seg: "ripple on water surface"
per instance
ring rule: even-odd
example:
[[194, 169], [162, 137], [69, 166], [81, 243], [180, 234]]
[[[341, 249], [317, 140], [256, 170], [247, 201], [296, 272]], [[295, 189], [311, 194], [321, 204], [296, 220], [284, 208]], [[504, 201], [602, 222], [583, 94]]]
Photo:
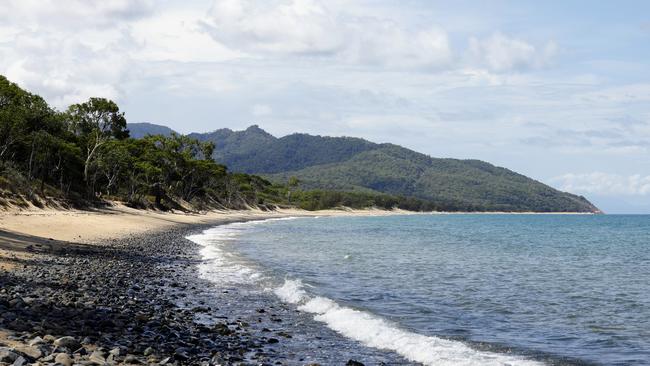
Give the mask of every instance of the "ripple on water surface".
[[278, 297], [343, 335], [369, 346], [394, 351], [411, 360], [427, 364], [533, 364], [539, 361], [557, 363], [646, 364], [650, 358], [650, 216], [423, 215], [362, 218], [356, 217], [284, 220], [230, 225], [211, 229], [191, 239], [204, 245], [207, 262], [203, 271], [222, 281], [247, 281], [274, 290]]

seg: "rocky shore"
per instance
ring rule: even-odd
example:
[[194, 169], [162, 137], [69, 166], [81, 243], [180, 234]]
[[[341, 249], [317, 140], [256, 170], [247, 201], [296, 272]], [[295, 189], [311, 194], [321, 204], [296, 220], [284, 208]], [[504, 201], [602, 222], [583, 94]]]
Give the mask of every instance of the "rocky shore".
[[[11, 270], [0, 269], [0, 365], [101, 365], [134, 364], [187, 365], [251, 365], [315, 364], [282, 348], [282, 342], [291, 338], [289, 324], [282, 325], [284, 314], [295, 311], [286, 308], [263, 307], [236, 311], [238, 299], [222, 308], [213, 301], [205, 301], [206, 288], [214, 287], [198, 278], [197, 265], [200, 260], [197, 246], [183, 237], [189, 233], [199, 231], [200, 226], [178, 227], [173, 229], [124, 239], [106, 241], [100, 245], [57, 245], [55, 250], [42, 250], [43, 246], [28, 247], [29, 257], [21, 259]], [[361, 362], [346, 358], [340, 364], [359, 366]], [[219, 290], [226, 299], [229, 295], [227, 290]]]
[[71, 249], [64, 249], [51, 253], [36, 253], [21, 266], [0, 275], [0, 327], [7, 330], [5, 345], [0, 348], [0, 364], [24, 365], [33, 363], [70, 365], [75, 364], [99, 365], [124, 363], [131, 364], [228, 364], [240, 361], [252, 350], [260, 350], [256, 358], [264, 362], [263, 339], [254, 339], [236, 320], [224, 317], [223, 322], [208, 326], [195, 322], [195, 313], [210, 310], [206, 308], [181, 308], [173, 301], [188, 290], [187, 273], [196, 262], [193, 252], [176, 229], [160, 233], [113, 241], [103, 246], [90, 246], [76, 245]]

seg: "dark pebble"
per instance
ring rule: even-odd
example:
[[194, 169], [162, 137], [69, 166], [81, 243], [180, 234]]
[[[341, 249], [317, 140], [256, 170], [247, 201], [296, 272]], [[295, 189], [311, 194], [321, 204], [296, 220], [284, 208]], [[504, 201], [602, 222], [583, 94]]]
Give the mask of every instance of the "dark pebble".
[[346, 366], [364, 366], [364, 364], [355, 360], [350, 359], [350, 360], [347, 361]]

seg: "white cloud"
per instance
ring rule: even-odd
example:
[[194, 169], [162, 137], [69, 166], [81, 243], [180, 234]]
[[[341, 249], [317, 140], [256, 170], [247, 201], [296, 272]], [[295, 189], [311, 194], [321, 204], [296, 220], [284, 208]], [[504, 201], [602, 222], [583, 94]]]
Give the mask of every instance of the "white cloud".
[[72, 103], [79, 102], [91, 96], [103, 96], [109, 98], [118, 98], [120, 94], [120, 82], [129, 71], [127, 51], [122, 47], [123, 41], [118, 33], [116, 43], [110, 42], [95, 50], [81, 38], [69, 34], [45, 35], [38, 32], [23, 32], [14, 37], [15, 43], [0, 45], [0, 70], [11, 80], [30, 90], [41, 94], [57, 107], [62, 108]]
[[447, 34], [444, 30], [435, 27], [414, 31], [405, 30], [393, 22], [381, 21], [374, 19], [366, 19], [349, 26], [348, 42], [340, 53], [340, 57], [345, 61], [358, 64], [377, 65], [400, 69], [438, 69], [450, 67], [453, 58]]
[[491, 70], [499, 72], [535, 68], [546, 65], [553, 58], [557, 52], [557, 45], [550, 41], [543, 47], [535, 46], [523, 40], [508, 37], [498, 32], [484, 39], [479, 39], [475, 37], [470, 38], [468, 53], [469, 62], [476, 65], [486, 67]]
[[429, 27], [422, 29], [410, 30], [391, 20], [369, 16], [361, 17], [345, 13], [345, 7], [337, 8], [330, 3], [313, 0], [276, 0], [262, 3], [253, 1], [225, 0], [216, 0], [208, 14], [202, 23], [206, 31], [216, 40], [234, 49], [246, 52], [253, 57], [266, 57], [270, 56], [283, 57], [296, 56], [318, 58], [330, 58], [345, 64], [377, 65], [400, 68], [406, 67], [435, 68], [447, 66], [452, 58], [450, 46], [446, 32], [438, 27]]
[[253, 106], [252, 111], [253, 116], [257, 117], [268, 116], [272, 114], [272, 109], [270, 106], [261, 104], [257, 104]]
[[[297, 0], [272, 0], [266, 3], [247, 0], [215, 0], [209, 10], [201, 3], [156, 3], [151, 0], [82, 1], [26, 0], [9, 0], [0, 7], [0, 72], [26, 88], [40, 94], [59, 108], [98, 95], [123, 101], [128, 96], [129, 84], [155, 83], [154, 88], [186, 93], [190, 90], [232, 90], [241, 84], [294, 82], [301, 70], [322, 70], [309, 75], [312, 84], [340, 86], [353, 83], [351, 79], [381, 79], [381, 87], [391, 90], [403, 82], [405, 73], [429, 71], [429, 75], [459, 72], [471, 83], [503, 84], [511, 81], [511, 75], [496, 73], [484, 64], [462, 65], [455, 55], [447, 32], [431, 21], [414, 24], [383, 9], [359, 4], [352, 6], [345, 1]], [[506, 52], [511, 59], [491, 55], [487, 58], [499, 71], [529, 57], [523, 41], [495, 43], [502, 48], [519, 50]], [[413, 95], [421, 95], [421, 88], [447, 88], [455, 85], [416, 83]]]
[[339, 48], [343, 40], [337, 29], [337, 19], [323, 5], [311, 0], [299, 0], [260, 2], [244, 0], [219, 0], [214, 2], [203, 24], [212, 36], [219, 41], [235, 49], [242, 49], [248, 51], [259, 51], [273, 53], [304, 54], [333, 53]]
[[602, 88], [577, 95], [575, 99], [592, 102], [599, 103], [607, 102], [626, 103], [641, 102], [645, 103], [650, 102], [650, 84], [646, 83], [636, 83], [634, 84], [630, 84], [605, 88]]
[[130, 28], [131, 35], [140, 47], [132, 51], [133, 57], [143, 62], [169, 61], [186, 62], [216, 62], [229, 60], [244, 56], [241, 52], [230, 49], [216, 41], [202, 30], [197, 20], [203, 15], [203, 11], [185, 10], [187, 11], [169, 11], [160, 13], [155, 16], [142, 19], [132, 24]]
[[644, 196], [650, 194], [650, 175], [633, 174], [628, 176], [601, 172], [593, 172], [584, 174], [575, 174], [571, 173], [556, 177], [549, 180], [551, 184], [556, 186], [565, 191], [587, 194], [597, 194], [605, 196], [628, 195], [640, 195]]
[[17, 22], [35, 28], [55, 27], [61, 29], [84, 28], [90, 26], [107, 26], [131, 19], [135, 19], [150, 14], [154, 8], [154, 0], [67, 0], [63, 1], [57, 0], [5, 0], [0, 8], [0, 20], [7, 22]]
[[392, 134], [399, 133], [410, 133], [414, 134], [418, 133], [422, 134], [435, 126], [435, 122], [425, 118], [419, 117], [415, 117], [411, 115], [364, 115], [351, 117], [343, 121], [345, 125], [345, 129], [360, 131], [377, 131], [388, 132]]
[[122, 94], [122, 84], [135, 69], [129, 54], [136, 47], [129, 33], [129, 23], [153, 13], [153, 2], [149, 0], [87, 1], [75, 0], [65, 1], [47, 1], [21, 0], [4, 2], [0, 9], [0, 19], [4, 25], [0, 30], [0, 72], [27, 89], [42, 95], [56, 107], [64, 108], [70, 104], [82, 101], [92, 96], [101, 96], [117, 100]]

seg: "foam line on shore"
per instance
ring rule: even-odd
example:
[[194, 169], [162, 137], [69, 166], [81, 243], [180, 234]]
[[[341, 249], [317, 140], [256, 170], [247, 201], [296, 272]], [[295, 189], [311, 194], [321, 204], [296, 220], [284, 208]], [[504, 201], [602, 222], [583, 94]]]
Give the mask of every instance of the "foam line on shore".
[[[477, 365], [498, 366], [537, 366], [543, 363], [512, 355], [476, 350], [459, 341], [454, 341], [432, 336], [426, 336], [405, 330], [397, 325], [368, 312], [340, 305], [331, 299], [310, 294], [300, 279], [285, 279], [283, 283], [272, 290], [281, 301], [297, 306], [298, 310], [312, 314], [315, 320], [323, 323], [330, 328], [346, 337], [360, 342], [370, 347], [392, 351], [411, 361], [426, 365], [455, 366], [473, 366]], [[243, 231], [257, 224], [272, 221], [293, 219], [296, 217], [286, 217], [224, 225], [206, 230], [201, 234], [188, 236], [188, 239], [203, 246], [201, 253], [205, 261], [200, 266], [202, 276], [216, 283], [231, 285], [257, 283], [268, 280], [227, 249], [228, 244], [237, 239]]]
[[275, 290], [275, 294], [283, 301], [297, 305], [299, 310], [313, 314], [315, 320], [325, 323], [328, 327], [347, 337], [361, 342], [370, 347], [394, 351], [409, 360], [427, 365], [450, 366], [472, 366], [476, 365], [497, 366], [525, 366], [542, 365], [538, 362], [515, 356], [476, 350], [469, 347], [461, 342], [423, 335], [401, 329], [400, 327], [370, 313], [343, 306], [328, 298], [317, 296], [310, 296], [300, 280], [286, 279], [284, 284]]
[[236, 257], [232, 251], [227, 250], [226, 246], [231, 242], [236, 240], [240, 236], [241, 232], [251, 227], [262, 223], [297, 219], [298, 217], [289, 216], [291, 217], [272, 218], [232, 223], [215, 227], [205, 230], [200, 234], [187, 236], [186, 238], [202, 246], [200, 253], [204, 261], [199, 266], [199, 272], [202, 277], [216, 283], [223, 284], [232, 285], [256, 282], [262, 279], [262, 275], [243, 262], [241, 258]]

